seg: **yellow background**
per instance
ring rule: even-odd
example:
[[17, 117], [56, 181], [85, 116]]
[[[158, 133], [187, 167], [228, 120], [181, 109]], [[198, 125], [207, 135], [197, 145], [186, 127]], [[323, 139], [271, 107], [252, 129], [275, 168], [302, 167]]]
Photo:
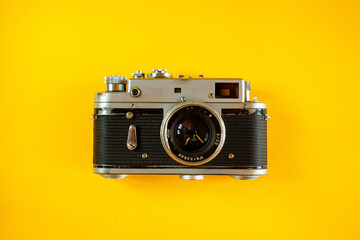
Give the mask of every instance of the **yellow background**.
[[[0, 141], [0, 239], [281, 239], [360, 239], [359, 149], [360, 1], [281, 1], [118, 1], [114, 0], [88, 1], [61, 0], [57, 1], [4, 1], [0, 2]], [[132, 176], [122, 180], [108, 180], [92, 173], [92, 122], [89, 117], [93, 110], [93, 97], [95, 92], [104, 90], [103, 75], [119, 74], [128, 76], [138, 68], [148, 73], [153, 68], [166, 68], [173, 74], [197, 75], [203, 73], [207, 77], [241, 77], [252, 82], [252, 95], [267, 103], [271, 119], [268, 123], [268, 154], [269, 174], [254, 181], [237, 181], [225, 176], [208, 176], [205, 181], [183, 181], [177, 176]]]

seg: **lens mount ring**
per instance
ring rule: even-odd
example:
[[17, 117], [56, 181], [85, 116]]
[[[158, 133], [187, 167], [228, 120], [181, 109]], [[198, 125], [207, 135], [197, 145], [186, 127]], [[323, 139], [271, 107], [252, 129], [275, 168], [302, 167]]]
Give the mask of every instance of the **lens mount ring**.
[[[181, 164], [191, 166], [198, 166], [207, 163], [216, 157], [220, 152], [224, 144], [226, 136], [225, 125], [222, 119], [220, 114], [215, 110], [209, 106], [201, 102], [191, 101], [186, 101], [188, 102], [181, 103], [177, 105], [168, 111], [165, 115], [161, 125], [160, 132], [161, 141], [164, 148], [167, 153], [172, 159]], [[178, 113], [183, 110], [192, 107], [202, 109], [206, 112], [212, 117], [207, 120], [214, 122], [217, 126], [217, 130], [213, 133], [216, 139], [216, 142], [212, 141], [210, 146], [211, 150], [203, 156], [197, 157], [191, 157], [186, 154], [182, 154], [181, 151], [175, 151], [172, 141], [170, 140], [174, 138], [169, 136], [174, 133], [171, 133], [169, 129], [172, 124], [168, 122], [173, 121], [174, 116]]]

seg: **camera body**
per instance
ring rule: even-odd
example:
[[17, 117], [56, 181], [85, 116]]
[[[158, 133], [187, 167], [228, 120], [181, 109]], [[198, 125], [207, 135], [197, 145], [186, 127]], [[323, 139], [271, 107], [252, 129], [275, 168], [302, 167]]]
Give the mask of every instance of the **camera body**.
[[164, 69], [155, 69], [149, 74], [147, 79], [141, 71], [136, 71], [131, 79], [119, 76], [104, 77], [107, 88], [107, 92], [99, 92], [95, 94], [95, 109], [92, 118], [94, 122], [94, 172], [100, 174], [106, 178], [119, 179], [129, 175], [144, 174], [180, 175], [182, 179], [203, 179], [205, 175], [228, 175], [241, 180], [251, 180], [267, 173], [267, 121], [269, 117], [266, 112], [266, 104], [257, 102], [256, 97], [250, 102], [250, 82], [237, 78], [205, 78], [202, 74], [197, 78], [179, 76], [175, 79]]

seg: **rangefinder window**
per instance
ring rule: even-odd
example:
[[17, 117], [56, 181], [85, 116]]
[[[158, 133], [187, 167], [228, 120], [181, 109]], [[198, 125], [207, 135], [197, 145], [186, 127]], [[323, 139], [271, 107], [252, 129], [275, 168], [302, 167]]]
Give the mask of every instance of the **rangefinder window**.
[[215, 98], [239, 98], [239, 84], [237, 83], [215, 83]]

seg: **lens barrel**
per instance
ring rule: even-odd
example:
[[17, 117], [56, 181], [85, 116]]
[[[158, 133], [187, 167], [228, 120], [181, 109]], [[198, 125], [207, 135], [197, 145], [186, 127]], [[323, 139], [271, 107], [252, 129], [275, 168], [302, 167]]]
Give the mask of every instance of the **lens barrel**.
[[202, 103], [196, 102], [189, 102], [180, 104], [168, 112], [162, 123], [161, 132], [161, 138], [164, 148], [170, 157], [181, 164], [195, 166], [204, 164], [212, 160], [220, 151], [223, 145], [225, 138], [225, 126], [220, 116], [214, 110]]

